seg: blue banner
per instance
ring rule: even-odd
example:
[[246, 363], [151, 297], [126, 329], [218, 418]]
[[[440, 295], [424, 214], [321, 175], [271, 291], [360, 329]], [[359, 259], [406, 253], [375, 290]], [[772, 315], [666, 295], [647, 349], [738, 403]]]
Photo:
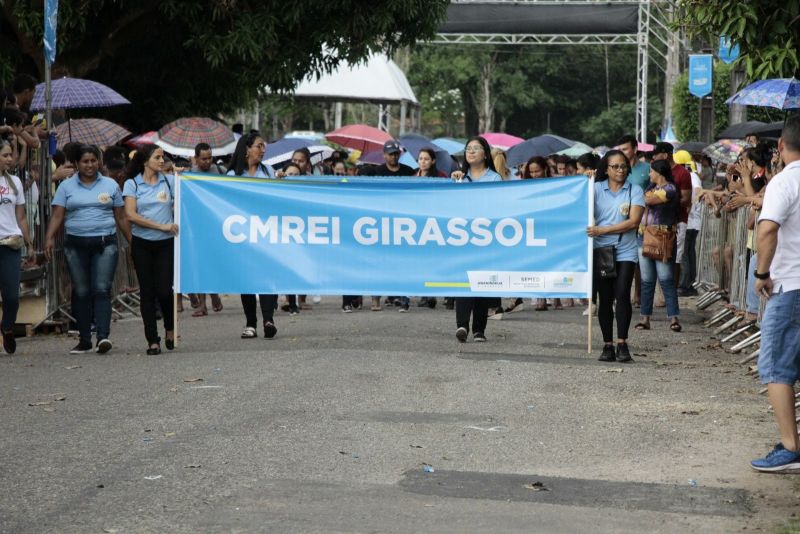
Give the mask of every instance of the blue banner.
[[189, 173], [178, 179], [176, 213], [180, 227], [176, 257], [177, 291], [187, 293], [260, 293], [437, 296], [521, 296], [586, 298], [590, 296], [590, 241], [586, 234], [591, 200], [591, 182], [583, 176], [510, 182], [468, 183], [405, 181], [322, 181], [272, 180], [218, 176]]
[[689, 55], [689, 87], [690, 93], [699, 98], [706, 96], [712, 92], [713, 76], [713, 57], [710, 55]]
[[58, 0], [45, 0], [44, 11], [44, 43], [45, 61], [50, 65], [54, 64], [57, 50], [57, 29], [58, 7]]
[[734, 62], [740, 56], [740, 48], [739, 44], [732, 45], [731, 40], [725, 36], [720, 36], [718, 56], [720, 60], [727, 64]]

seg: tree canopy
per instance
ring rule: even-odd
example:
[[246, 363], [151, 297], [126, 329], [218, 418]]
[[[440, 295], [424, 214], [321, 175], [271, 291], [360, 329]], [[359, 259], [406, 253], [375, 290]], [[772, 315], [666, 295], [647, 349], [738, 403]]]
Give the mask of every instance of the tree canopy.
[[[252, 102], [262, 88], [275, 92], [288, 91], [303, 77], [329, 71], [341, 63], [363, 61], [372, 51], [391, 51], [431, 36], [445, 15], [448, 0], [290, 0], [140, 0], [134, 3], [121, 0], [61, 0], [59, 10], [57, 58], [53, 68], [54, 76], [67, 75], [94, 79], [119, 91], [135, 105], [110, 109], [106, 114], [135, 130], [153, 129], [178, 116], [227, 113]], [[0, 0], [0, 78], [7, 83], [16, 72], [27, 72], [43, 79], [42, 27], [43, 3], [24, 0]]]
[[747, 2], [736, 0], [689, 0], [679, 3], [679, 15], [676, 25], [684, 27], [690, 36], [703, 38], [714, 46], [721, 35], [727, 36], [735, 43], [740, 45], [741, 54], [738, 61], [744, 65], [749, 80], [796, 76], [800, 71], [800, 59], [797, 52], [800, 47], [800, 0], [762, 0]]

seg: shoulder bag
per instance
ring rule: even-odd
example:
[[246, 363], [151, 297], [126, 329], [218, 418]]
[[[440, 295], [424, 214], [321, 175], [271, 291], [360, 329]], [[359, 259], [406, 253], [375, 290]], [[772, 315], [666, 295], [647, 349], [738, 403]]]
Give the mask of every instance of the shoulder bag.
[[[624, 233], [620, 233], [617, 244], [593, 249], [593, 260], [594, 270], [601, 279], [608, 279], [617, 277], [616, 266], [616, 248], [621, 241]], [[630, 216], [631, 205], [632, 199], [632, 185], [629, 191], [629, 196], [628, 219]]]

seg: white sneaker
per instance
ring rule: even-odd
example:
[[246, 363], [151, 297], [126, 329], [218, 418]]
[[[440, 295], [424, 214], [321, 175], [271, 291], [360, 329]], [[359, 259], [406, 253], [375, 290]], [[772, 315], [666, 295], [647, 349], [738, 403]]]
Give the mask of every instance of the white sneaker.
[[313, 295], [312, 298], [312, 302], [315, 304], [319, 304], [321, 301], [321, 296], [319, 295]]
[[592, 304], [586, 308], [582, 314], [583, 316], [587, 316], [591, 313], [592, 316], [596, 316], [597, 312], [596, 305]]

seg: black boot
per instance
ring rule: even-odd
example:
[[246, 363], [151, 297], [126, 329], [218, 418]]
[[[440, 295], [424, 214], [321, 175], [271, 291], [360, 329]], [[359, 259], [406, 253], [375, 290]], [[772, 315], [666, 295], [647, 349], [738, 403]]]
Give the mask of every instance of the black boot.
[[597, 361], [608, 362], [612, 362], [616, 360], [616, 356], [614, 346], [613, 344], [605, 344], [602, 352]]
[[633, 361], [627, 343], [618, 343], [616, 349], [616, 358], [618, 362], [625, 363], [632, 363]]

